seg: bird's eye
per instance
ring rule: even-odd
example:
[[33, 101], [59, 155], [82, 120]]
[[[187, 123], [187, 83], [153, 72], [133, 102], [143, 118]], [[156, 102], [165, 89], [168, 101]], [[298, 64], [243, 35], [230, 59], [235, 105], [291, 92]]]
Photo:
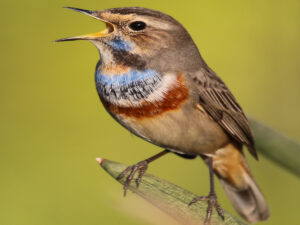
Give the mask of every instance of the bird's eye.
[[140, 21], [134, 21], [136, 22], [132, 22], [129, 26], [132, 30], [137, 31], [138, 31], [142, 30], [146, 28], [146, 24], [144, 22]]

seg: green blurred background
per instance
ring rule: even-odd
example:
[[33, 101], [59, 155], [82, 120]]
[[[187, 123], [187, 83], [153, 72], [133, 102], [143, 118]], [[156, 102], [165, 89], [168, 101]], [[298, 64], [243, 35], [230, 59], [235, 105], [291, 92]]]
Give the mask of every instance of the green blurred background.
[[[51, 0], [2, 1], [0, 18], [1, 30], [0, 40], [1, 50], [0, 54], [1, 72], [0, 95], [0, 146], [1, 150], [0, 169], [1, 178], [0, 199], [0, 225], [97, 225], [102, 224], [147, 225], [178, 224], [162, 212], [130, 193], [126, 198], [122, 198], [122, 187], [101, 169], [94, 160], [97, 156], [129, 164], [135, 163], [158, 152], [158, 148], [133, 136], [114, 121], [105, 111], [99, 101], [94, 84], [94, 68], [99, 56], [94, 46], [87, 42], [53, 43], [54, 39], [98, 31], [104, 28], [103, 24], [87, 16], [61, 8], [63, 5], [88, 9], [100, 9], [128, 6], [141, 6], [159, 10], [171, 15], [180, 21], [189, 31], [207, 62], [229, 86], [247, 113], [298, 141], [300, 140], [299, 120], [300, 78], [300, 0], [290, 0], [205, 1], [119, 0], [111, 1], [105, 0], [71, 1]], [[259, 163], [247, 157], [251, 168], [271, 207], [271, 218], [265, 225], [299, 224], [300, 179], [262, 157]], [[149, 171], [200, 195], [208, 193], [208, 172], [200, 159], [189, 161], [169, 154], [151, 165]], [[220, 187], [217, 186], [220, 200], [225, 209], [235, 213]]]

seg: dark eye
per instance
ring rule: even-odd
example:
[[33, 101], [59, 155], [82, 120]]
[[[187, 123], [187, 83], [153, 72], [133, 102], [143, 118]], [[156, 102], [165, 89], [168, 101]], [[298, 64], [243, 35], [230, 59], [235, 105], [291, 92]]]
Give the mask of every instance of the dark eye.
[[136, 21], [132, 23], [128, 26], [133, 30], [135, 31], [139, 31], [142, 30], [146, 28], [146, 24], [144, 22], [140, 21]]

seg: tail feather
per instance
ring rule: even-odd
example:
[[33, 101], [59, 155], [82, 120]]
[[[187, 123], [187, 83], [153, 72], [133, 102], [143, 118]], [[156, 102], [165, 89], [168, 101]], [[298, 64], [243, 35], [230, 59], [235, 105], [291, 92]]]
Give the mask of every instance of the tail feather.
[[241, 151], [237, 146], [232, 144], [228, 144], [228, 145], [221, 149], [220, 149], [212, 156], [213, 162], [214, 171], [219, 178], [225, 192], [229, 198], [235, 209], [244, 219], [251, 223], [268, 219], [270, 214], [268, 206], [259, 188], [255, 182], [250, 172], [244, 157]]
[[225, 179], [220, 179], [222, 185], [225, 192], [229, 198], [233, 205], [236, 211], [245, 219], [249, 222], [252, 223], [259, 221], [267, 220], [269, 217], [269, 211], [268, 206], [261, 192], [257, 186], [252, 178], [249, 181], [249, 188], [242, 190], [235, 188], [229, 183]]

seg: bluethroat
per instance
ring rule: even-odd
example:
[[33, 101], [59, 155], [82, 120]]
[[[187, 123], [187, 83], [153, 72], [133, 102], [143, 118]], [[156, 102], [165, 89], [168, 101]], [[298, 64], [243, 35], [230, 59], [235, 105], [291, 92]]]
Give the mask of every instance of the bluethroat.
[[128, 168], [121, 173], [119, 178], [127, 177], [124, 187], [124, 195], [128, 187], [137, 172], [136, 182], [138, 186], [150, 162], [170, 152], [174, 153], [185, 158], [194, 158], [199, 155], [208, 166], [210, 177], [210, 191], [208, 195], [195, 198], [190, 204], [196, 203], [199, 199], [208, 201], [207, 215], [204, 223], [209, 224], [213, 208], [215, 208], [220, 216], [224, 219], [224, 213], [218, 202], [214, 187], [213, 173], [218, 177], [227, 195], [237, 212], [246, 220], [250, 222], [265, 220], [270, 216], [268, 206], [261, 192], [251, 174], [244, 157], [242, 147], [246, 146], [251, 154], [257, 159], [254, 140], [246, 117], [242, 109], [226, 85], [204, 61], [190, 35], [180, 23], [170, 16], [158, 11], [137, 7], [116, 8], [99, 11], [93, 11], [67, 7], [105, 22], [107, 28], [101, 32], [61, 39], [56, 41], [88, 40], [96, 46], [100, 54], [100, 59], [96, 67], [95, 76], [96, 87], [103, 106], [113, 118], [132, 133], [149, 142], [165, 149], [161, 152]]

